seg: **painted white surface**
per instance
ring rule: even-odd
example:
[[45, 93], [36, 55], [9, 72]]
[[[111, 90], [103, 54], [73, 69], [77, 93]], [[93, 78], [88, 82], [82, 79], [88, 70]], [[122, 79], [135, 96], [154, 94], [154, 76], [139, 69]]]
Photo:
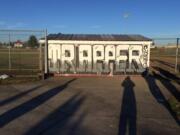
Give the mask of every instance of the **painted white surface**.
[[[139, 63], [144, 62], [141, 56], [142, 56], [143, 46], [144, 45], [130, 45], [129, 50], [129, 52], [131, 56], [130, 59], [130, 63], [134, 58], [136, 60], [138, 64], [141, 64]], [[139, 51], [139, 55], [137, 56], [133, 56], [132, 53], [134, 51]]]
[[21, 43], [15, 43], [14, 46], [16, 48], [22, 48], [23, 46], [23, 44]]
[[[85, 60], [87, 60], [89, 62], [93, 61], [92, 60], [92, 52], [91, 45], [79, 45], [79, 61], [82, 62]], [[89, 56], [85, 57], [83, 55], [83, 51], [87, 51], [88, 55]]]
[[[123, 44], [121, 45], [126, 44], [133, 44], [131, 45], [135, 44], [133, 45], [142, 44], [150, 44], [148, 45], [152, 44], [152, 41], [87, 41], [71, 40], [48, 40], [48, 44], [52, 44], [50, 43], [55, 44], [78, 44], [93, 45], [97, 45], [95, 44], [100, 45], [117, 45], [121, 44], [119, 45]], [[40, 43], [44, 43], [44, 40], [39, 40]]]
[[[108, 63], [109, 60], [116, 60], [116, 63], [119, 63], [120, 60], [125, 60], [125, 62], [128, 58], [127, 56], [120, 56], [120, 50], [127, 50], [129, 51], [129, 61], [133, 61], [131, 60], [135, 58], [138, 63], [142, 62], [143, 64], [144, 60], [142, 56], [143, 52], [143, 45], [148, 45], [148, 57], [147, 66], [149, 66], [150, 52], [150, 46], [152, 42], [150, 41], [143, 42], [137, 41], [124, 41], [126, 42], [120, 41], [75, 41], [49, 40], [48, 43], [48, 58], [50, 59], [55, 63], [59, 60], [61, 60], [62, 64], [64, 61], [68, 61], [71, 63], [74, 59], [75, 61], [75, 46], [78, 46], [79, 48], [79, 61], [80, 63], [86, 60], [91, 63], [91, 62], [95, 62], [94, 63], [98, 60], [102, 60], [106, 63]], [[135, 50], [139, 50], [139, 56], [132, 56], [132, 51]], [[65, 50], [69, 50], [71, 54], [71, 56], [69, 57], [65, 57]], [[83, 52], [84, 50], [88, 51], [88, 57], [85, 57], [83, 56]], [[96, 53], [97, 51], [101, 51], [101, 55], [99, 58]], [[109, 51], [111, 51], [113, 52], [113, 56], [109, 56]]]
[[[93, 59], [95, 63], [97, 60], [104, 60], [104, 45], [94, 45], [93, 48]], [[97, 51], [100, 51], [101, 52], [101, 56], [97, 56]]]
[[150, 50], [151, 42], [148, 46], [148, 56], [147, 67], [150, 67]]
[[125, 44], [121, 44], [123, 45], [118, 45], [116, 48], [116, 61], [120, 62], [118, 61], [123, 60], [125, 61], [129, 58], [126, 56], [121, 56], [120, 53], [121, 50], [129, 50], [129, 45]]
[[[74, 60], [74, 55], [75, 49], [74, 51], [75, 48], [73, 44], [62, 44], [62, 53], [61, 51], [62, 55], [61, 57], [62, 61], [67, 61], [72, 62], [70, 61]], [[67, 50], [70, 51], [70, 57], [66, 57], [65, 54], [66, 49]]]
[[[115, 54], [116, 54], [115, 50], [115, 46], [113, 45], [107, 45], [105, 48], [105, 62], [108, 63], [110, 59], [111, 60], [115, 60]], [[113, 54], [113, 56], [109, 56], [109, 52], [112, 52]]]
[[49, 44], [48, 49], [49, 54], [48, 52], [48, 58], [52, 60], [53, 63], [56, 63], [59, 58], [60, 61], [61, 57], [61, 49], [60, 45], [54, 44], [56, 45], [52, 44]]

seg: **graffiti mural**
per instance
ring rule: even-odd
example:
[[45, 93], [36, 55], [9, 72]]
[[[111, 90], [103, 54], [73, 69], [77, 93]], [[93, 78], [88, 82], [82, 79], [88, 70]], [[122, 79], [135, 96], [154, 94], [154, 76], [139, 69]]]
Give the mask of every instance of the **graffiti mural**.
[[146, 68], [147, 67], [148, 59], [148, 45], [144, 45], [143, 48], [143, 67]]
[[[149, 65], [149, 44], [135, 45], [118, 45], [116, 48], [115, 45], [107, 45], [105, 49], [104, 48], [105, 45], [100, 45], [92, 46], [88, 44], [86, 45], [79, 45], [76, 49], [72, 44], [70, 45], [59, 45], [59, 47], [56, 46], [58, 45], [54, 45], [55, 47], [49, 49], [49, 67], [51, 72], [70, 73], [81, 73], [112, 74], [118, 74], [128, 72], [143, 72]], [[58, 54], [57, 51], [58, 47], [59, 49], [60, 47], [59, 52]], [[63, 48], [64, 46], [64, 49], [60, 49]]]

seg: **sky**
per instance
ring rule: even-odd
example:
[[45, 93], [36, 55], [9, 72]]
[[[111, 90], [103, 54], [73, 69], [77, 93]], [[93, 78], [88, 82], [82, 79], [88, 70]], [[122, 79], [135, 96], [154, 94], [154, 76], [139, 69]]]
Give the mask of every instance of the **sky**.
[[97, 34], [138, 34], [156, 36], [165, 36], [180, 35], [180, 0], [0, 0], [0, 29], [47, 29], [49, 33], [77, 33], [84, 34], [82, 33]]

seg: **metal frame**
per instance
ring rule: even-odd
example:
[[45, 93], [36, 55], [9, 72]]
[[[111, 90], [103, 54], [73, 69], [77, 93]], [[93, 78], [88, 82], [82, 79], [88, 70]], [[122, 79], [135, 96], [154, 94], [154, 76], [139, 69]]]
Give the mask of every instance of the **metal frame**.
[[[47, 42], [47, 30], [25, 30], [21, 29], [23, 30], [14, 29], [10, 30], [11, 29], [0, 29], [0, 33], [1, 32], [4, 34], [0, 34], [0, 35], [4, 35], [8, 36], [9, 48], [9, 53], [8, 58], [9, 56], [8, 60], [9, 58], [8, 66], [9, 64], [8, 69], [10, 71], [15, 71], [20, 69], [13, 69], [11, 63], [11, 55], [10, 50], [11, 52], [10, 48], [11, 42], [11, 35], [27, 35], [27, 36], [32, 34], [35, 33], [36, 33], [36, 35], [40, 36], [45, 37], [45, 38]], [[39, 47], [39, 69], [23, 69], [23, 71], [25, 71], [36, 70], [36, 71], [40, 70], [42, 76], [44, 76], [44, 68], [42, 48], [42, 44], [40, 42]], [[46, 41], [45, 48], [47, 48], [47, 43]], [[21, 32], [24, 34], [19, 33]], [[47, 54], [46, 52], [45, 55]], [[0, 69], [3, 70], [5, 69]]]

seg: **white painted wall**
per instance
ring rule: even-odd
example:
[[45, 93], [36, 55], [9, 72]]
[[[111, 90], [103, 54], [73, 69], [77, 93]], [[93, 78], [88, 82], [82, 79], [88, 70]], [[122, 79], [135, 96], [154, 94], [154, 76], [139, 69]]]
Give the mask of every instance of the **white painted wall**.
[[[91, 62], [92, 60], [92, 51], [91, 47], [93, 46], [89, 45], [79, 45], [79, 61], [82, 62], [85, 60], [88, 60], [86, 61]], [[88, 52], [88, 57], [83, 57], [83, 52], [84, 50]]]
[[52, 60], [53, 63], [56, 63], [57, 61], [57, 59], [61, 59], [61, 49], [60, 45], [54, 44], [49, 44], [48, 48], [49, 52], [48, 50], [49, 54], [48, 52], [48, 58]]
[[[148, 45], [152, 44], [152, 41], [88, 41], [72, 40], [48, 40], [48, 44], [86, 44], [90, 45], [88, 44], [93, 45], [119, 45], [117, 44], [121, 45], [125, 44], [126, 45], [131, 44], [131, 45], [146, 44], [150, 44]], [[44, 40], [41, 40], [38, 42], [43, 43], [44, 43]]]
[[[75, 49], [74, 51], [75, 48], [73, 44], [62, 44], [62, 53], [61, 51], [62, 55], [61, 57], [62, 61], [67, 61], [71, 62], [73, 60], [74, 60], [75, 53], [74, 55]], [[65, 57], [65, 50], [69, 50], [71, 55], [70, 57]]]
[[[93, 48], [93, 59], [95, 63], [97, 60], [104, 60], [104, 45], [94, 45]], [[101, 56], [97, 56], [97, 51], [100, 51], [101, 52]]]
[[[136, 59], [138, 63], [140, 59], [141, 62], [145, 62], [144, 61], [143, 57], [141, 57], [143, 53], [142, 51], [143, 49], [143, 45], [148, 45], [148, 49], [147, 47], [148, 53], [148, 58], [147, 67], [149, 66], [150, 52], [150, 46], [152, 42], [148, 41], [144, 42], [136, 41], [124, 41], [126, 42], [120, 41], [69, 41], [53, 40], [49, 40], [48, 43], [48, 58], [52, 60], [54, 64], [55, 63], [56, 63], [59, 58], [63, 63], [65, 60], [71, 62], [75, 57], [75, 45], [78, 46], [79, 46], [79, 62], [83, 62], [85, 60], [89, 60], [87, 61], [92, 62], [92, 54], [93, 56], [93, 60], [94, 64], [97, 60], [104, 60], [107, 64], [109, 60], [116, 60], [116, 61], [118, 64], [120, 60], [126, 60], [129, 58], [126, 56], [120, 56], [120, 50], [129, 50], [130, 56], [130, 60], [135, 59]], [[139, 50], [140, 56], [132, 56], [132, 51], [135, 50]], [[71, 54], [71, 56], [69, 57], [65, 57], [65, 50], [69, 50]], [[88, 52], [88, 57], [83, 57], [83, 50], [87, 50]], [[101, 51], [102, 56], [101, 57], [97, 57], [96, 53], [97, 51]], [[113, 52], [113, 56], [111, 57], [109, 57], [109, 51], [111, 51]], [[93, 51], [92, 49], [93, 47]], [[105, 47], [105, 51], [104, 49]]]
[[[134, 58], [136, 60], [139, 65], [142, 61], [143, 63], [143, 60], [141, 56], [142, 56], [143, 45], [130, 45], [129, 50], [130, 55], [131, 54], [130, 60], [131, 62]], [[139, 51], [139, 56], [133, 56], [132, 53], [133, 51], [137, 51], [135, 50]]]
[[129, 50], [129, 45], [125, 44], [121, 44], [123, 45], [118, 45], [116, 49], [116, 61], [119, 62], [121, 60], [126, 60], [129, 58], [126, 56], [120, 56], [120, 50]]
[[[115, 50], [115, 46], [113, 45], [107, 45], [105, 48], [105, 61], [108, 65], [109, 60], [115, 60], [115, 54], [116, 54]], [[113, 56], [109, 56], [109, 54], [110, 50], [113, 54]]]

